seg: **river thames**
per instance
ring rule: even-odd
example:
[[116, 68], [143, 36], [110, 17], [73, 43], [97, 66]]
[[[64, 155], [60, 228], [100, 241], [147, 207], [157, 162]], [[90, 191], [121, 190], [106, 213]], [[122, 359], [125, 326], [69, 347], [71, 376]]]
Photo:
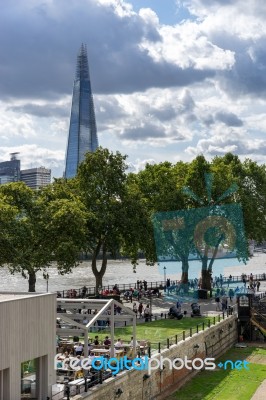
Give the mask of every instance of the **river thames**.
[[[136, 273], [133, 273], [132, 264], [128, 261], [119, 261], [109, 260], [106, 273], [103, 279], [103, 285], [110, 285], [126, 283], [134, 283], [138, 280], [157, 281], [164, 281], [164, 271], [167, 278], [173, 279], [180, 279], [181, 271], [181, 264], [176, 262], [168, 262], [153, 266], [147, 266], [144, 260], [139, 261], [139, 265], [137, 266]], [[83, 262], [70, 274], [64, 275], [59, 275], [55, 266], [50, 267], [48, 271], [49, 275], [48, 286], [49, 291], [60, 291], [73, 288], [77, 289], [83, 286], [95, 286], [95, 280], [91, 271], [90, 261]], [[266, 253], [255, 253], [253, 257], [247, 262], [247, 265], [241, 265], [235, 260], [229, 260], [218, 260], [223, 263], [222, 269], [217, 262], [214, 271], [213, 276], [221, 274], [228, 276], [230, 275], [241, 275], [243, 272], [247, 274], [259, 274], [266, 273]], [[0, 268], [0, 291], [28, 291], [28, 281], [22, 277], [20, 273], [13, 275], [9, 273], [7, 268]], [[47, 289], [47, 283], [43, 276], [43, 272], [38, 272], [37, 276], [36, 287], [36, 292], [45, 292]], [[200, 264], [195, 265], [191, 264], [189, 277], [199, 277], [200, 269]]]

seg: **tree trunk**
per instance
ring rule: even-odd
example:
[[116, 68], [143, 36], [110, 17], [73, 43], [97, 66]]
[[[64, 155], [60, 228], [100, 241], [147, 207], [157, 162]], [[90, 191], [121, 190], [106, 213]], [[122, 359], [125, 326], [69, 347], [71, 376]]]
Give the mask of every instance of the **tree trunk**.
[[182, 270], [181, 283], [184, 284], [188, 284], [188, 272], [189, 266], [188, 259], [186, 258], [184, 259], [182, 259]]
[[211, 275], [210, 271], [206, 269], [202, 269], [202, 283], [201, 287], [202, 289], [211, 290]]
[[29, 290], [27, 291], [31, 292], [35, 292], [36, 291], [35, 289], [36, 279], [36, 275], [35, 271], [32, 271], [28, 273], [29, 275], [28, 282], [29, 286]]
[[92, 271], [95, 277], [96, 283], [96, 295], [98, 294], [99, 288], [103, 286], [103, 284], [102, 280], [104, 275], [106, 271], [107, 263], [107, 259], [106, 248], [104, 244], [103, 243], [102, 258], [103, 256], [102, 261], [101, 269], [99, 271], [97, 268], [97, 257], [100, 251], [101, 245], [101, 243], [99, 242], [93, 254], [92, 261]]
[[209, 290], [210, 286], [210, 278], [208, 268], [208, 260], [207, 251], [205, 251], [205, 253], [201, 260], [202, 262], [201, 280], [201, 289], [205, 289]]
[[211, 278], [212, 274], [212, 269], [214, 261], [216, 258], [218, 251], [219, 244], [221, 240], [220, 238], [216, 246], [215, 247], [214, 252], [208, 266], [208, 258], [207, 253], [205, 250], [205, 254], [202, 260], [202, 289], [210, 290], [211, 292], [212, 286]]

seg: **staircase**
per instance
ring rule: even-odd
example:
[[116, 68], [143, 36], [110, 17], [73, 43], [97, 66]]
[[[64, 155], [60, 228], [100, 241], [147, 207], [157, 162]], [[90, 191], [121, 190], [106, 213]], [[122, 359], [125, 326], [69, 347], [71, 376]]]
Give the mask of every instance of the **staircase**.
[[253, 326], [257, 327], [262, 334], [266, 337], [266, 296], [262, 298], [259, 298], [255, 297], [253, 301], [253, 306], [251, 309], [251, 317], [250, 322], [251, 322]]

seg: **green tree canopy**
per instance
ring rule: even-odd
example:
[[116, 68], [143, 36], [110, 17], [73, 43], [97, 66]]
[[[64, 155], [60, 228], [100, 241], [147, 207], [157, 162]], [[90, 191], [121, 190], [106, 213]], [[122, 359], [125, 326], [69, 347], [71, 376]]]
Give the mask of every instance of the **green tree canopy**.
[[[136, 263], [138, 251], [147, 228], [147, 217], [145, 211], [144, 206], [133, 185], [128, 184], [128, 177], [126, 173], [127, 166], [125, 161], [127, 156], [123, 156], [118, 152], [114, 153], [110, 152], [107, 149], [99, 148], [93, 153], [87, 153], [85, 160], [79, 166], [77, 177], [81, 197], [87, 209], [87, 249], [92, 255], [92, 271], [96, 279], [96, 288], [102, 287], [102, 280], [106, 270], [107, 264], [107, 253], [111, 253], [114, 256], [121, 251], [131, 257], [133, 264]], [[101, 254], [101, 265], [98, 270], [97, 259]]]
[[[79, 200], [59, 199], [53, 199], [52, 195], [48, 201], [48, 188], [44, 191], [45, 195], [42, 192], [34, 191], [21, 182], [17, 183], [12, 183], [0, 186], [0, 200], [5, 203], [5, 207], [12, 207], [16, 212], [16, 229], [12, 237], [12, 252], [8, 258], [3, 261], [2, 265], [7, 262], [9, 268], [12, 273], [20, 271], [23, 277], [28, 278], [29, 284], [29, 291], [35, 291], [36, 273], [40, 270], [46, 271], [52, 261], [56, 261], [61, 273], [70, 272], [71, 268], [76, 265], [77, 256], [83, 244], [86, 215], [83, 207]], [[52, 185], [50, 189], [52, 192]]]

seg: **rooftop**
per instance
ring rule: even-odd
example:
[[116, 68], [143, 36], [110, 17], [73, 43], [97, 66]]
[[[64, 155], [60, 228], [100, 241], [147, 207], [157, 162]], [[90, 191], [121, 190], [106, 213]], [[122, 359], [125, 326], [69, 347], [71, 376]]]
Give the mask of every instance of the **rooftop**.
[[52, 293], [39, 293], [33, 292], [35, 293], [23, 292], [0, 292], [0, 302], [4, 302], [16, 300], [23, 299], [31, 297], [43, 296]]

